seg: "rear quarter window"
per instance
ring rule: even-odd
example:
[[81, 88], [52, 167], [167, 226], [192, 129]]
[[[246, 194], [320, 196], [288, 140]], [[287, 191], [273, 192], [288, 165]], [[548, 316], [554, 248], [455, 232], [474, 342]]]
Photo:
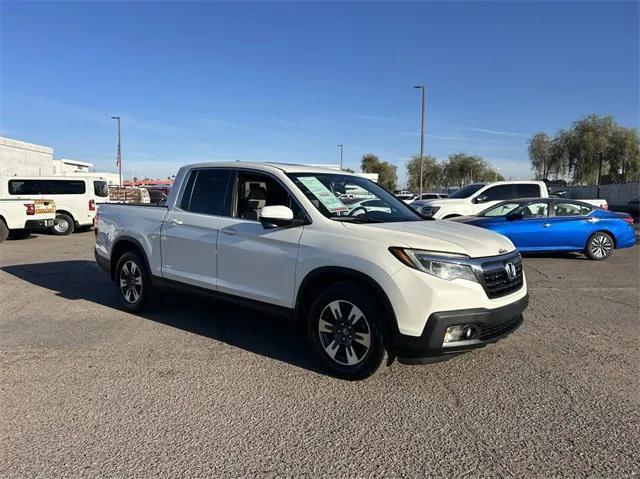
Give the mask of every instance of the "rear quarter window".
[[94, 192], [96, 196], [101, 197], [107, 197], [109, 196], [109, 192], [108, 185], [106, 181], [95, 181], [93, 182], [94, 188]]

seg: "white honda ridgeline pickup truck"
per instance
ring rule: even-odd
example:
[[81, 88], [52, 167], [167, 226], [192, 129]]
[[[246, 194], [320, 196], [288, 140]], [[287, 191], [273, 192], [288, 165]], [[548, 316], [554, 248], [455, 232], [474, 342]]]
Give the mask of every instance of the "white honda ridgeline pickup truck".
[[[96, 261], [114, 280], [125, 308], [136, 313], [149, 304], [155, 291], [175, 287], [247, 303], [287, 314], [304, 333], [316, 357], [337, 376], [350, 379], [366, 378], [396, 357], [402, 363], [425, 363], [443, 360], [502, 338], [520, 327], [528, 296], [520, 255], [508, 238], [490, 231], [463, 224], [426, 219], [382, 187], [358, 175], [299, 165], [230, 162], [197, 164], [181, 167], [165, 206], [147, 205], [101, 204], [98, 212], [95, 249]], [[349, 209], [338, 197], [348, 191], [358, 191], [361, 196], [376, 200], [371, 211], [364, 206]]]

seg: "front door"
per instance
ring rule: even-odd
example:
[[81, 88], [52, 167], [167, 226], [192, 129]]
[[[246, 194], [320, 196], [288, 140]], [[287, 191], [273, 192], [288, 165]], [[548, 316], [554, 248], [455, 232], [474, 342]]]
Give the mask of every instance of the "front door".
[[[237, 177], [236, 191], [233, 203], [233, 216], [222, 218], [217, 246], [218, 254], [218, 292], [290, 308], [293, 307], [295, 276], [299, 244], [303, 229], [303, 221], [304, 213], [282, 184], [273, 177], [260, 173], [240, 171]], [[265, 229], [259, 221], [260, 211], [263, 206], [280, 205], [292, 207], [295, 217], [299, 219], [299, 226]]]
[[534, 203], [530, 203], [520, 208], [517, 212], [523, 214], [522, 218], [511, 221], [507, 221], [506, 228], [508, 232], [507, 236], [510, 238], [517, 248], [530, 251], [538, 249], [541, 250], [549, 248], [553, 243], [553, 235], [549, 220], [549, 204], [545, 201]]

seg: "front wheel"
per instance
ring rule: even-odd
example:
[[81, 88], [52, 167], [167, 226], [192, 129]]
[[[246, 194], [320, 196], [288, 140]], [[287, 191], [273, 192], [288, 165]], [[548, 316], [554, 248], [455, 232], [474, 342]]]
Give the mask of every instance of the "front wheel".
[[351, 380], [364, 379], [378, 372], [388, 360], [388, 354], [384, 342], [379, 308], [373, 295], [368, 291], [346, 284], [336, 284], [328, 288], [317, 297], [310, 308], [307, 318], [307, 334], [308, 340], [316, 356], [325, 367], [338, 377]]
[[611, 255], [613, 248], [613, 240], [609, 234], [602, 232], [596, 232], [588, 238], [586, 249], [586, 254], [590, 259], [599, 261], [607, 259]]
[[116, 266], [116, 272], [115, 279], [123, 307], [130, 312], [140, 312], [147, 308], [152, 298], [152, 287], [149, 274], [144, 261], [139, 255], [133, 252], [127, 252], [120, 257]]

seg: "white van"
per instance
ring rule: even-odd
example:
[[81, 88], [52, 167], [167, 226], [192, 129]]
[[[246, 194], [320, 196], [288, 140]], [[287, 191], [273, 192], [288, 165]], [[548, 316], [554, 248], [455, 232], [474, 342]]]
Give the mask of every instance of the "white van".
[[75, 176], [71, 177], [58, 176], [44, 177], [30, 177], [15, 176], [11, 177], [2, 177], [0, 184], [0, 198], [9, 199], [29, 198], [54, 200], [57, 208], [55, 225], [51, 228], [52, 234], [67, 235], [76, 230], [86, 230], [91, 229], [96, 212], [97, 204], [108, 201], [108, 182], [100, 178]]

